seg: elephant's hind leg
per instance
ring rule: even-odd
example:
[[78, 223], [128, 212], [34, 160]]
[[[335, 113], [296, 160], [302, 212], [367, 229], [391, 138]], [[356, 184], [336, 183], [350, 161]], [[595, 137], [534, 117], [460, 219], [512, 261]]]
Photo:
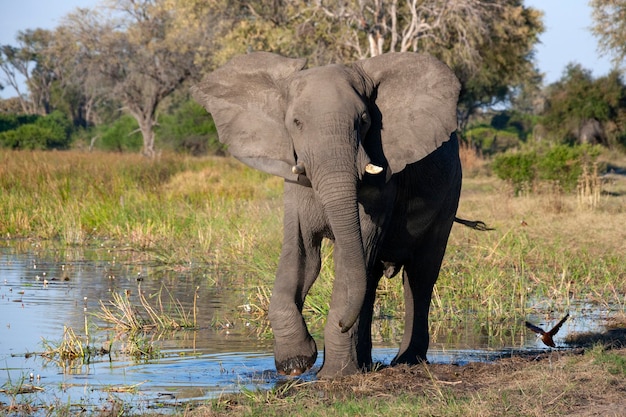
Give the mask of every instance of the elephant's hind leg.
[[398, 354], [393, 360], [392, 364], [404, 363], [413, 364], [425, 361], [429, 344], [428, 317], [433, 287], [438, 277], [453, 220], [452, 216], [444, 221], [435, 223], [426, 234], [420, 245], [416, 248], [413, 258], [405, 264], [403, 272], [403, 281], [405, 304], [405, 330]]

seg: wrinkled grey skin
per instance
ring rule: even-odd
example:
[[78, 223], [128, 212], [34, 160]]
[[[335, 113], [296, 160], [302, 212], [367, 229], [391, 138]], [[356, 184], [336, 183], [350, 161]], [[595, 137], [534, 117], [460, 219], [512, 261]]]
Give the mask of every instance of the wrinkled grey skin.
[[[252, 167], [284, 177], [284, 240], [269, 311], [269, 315], [275, 338], [275, 361], [279, 373], [297, 375], [312, 367], [317, 355], [317, 347], [307, 328], [301, 313], [306, 295], [320, 273], [320, 244], [325, 237], [334, 241], [335, 277], [325, 334], [324, 363], [317, 376], [330, 377], [354, 373], [371, 366], [371, 327], [375, 290], [382, 275], [392, 277], [402, 269], [406, 303], [405, 334], [393, 363], [416, 363], [425, 359], [428, 346], [428, 314], [432, 290], [438, 275], [459, 200], [461, 173], [455, 129], [459, 82], [448, 67], [430, 56], [412, 53], [394, 53], [360, 61], [349, 66], [335, 65], [305, 69], [305, 60], [285, 58], [271, 53], [258, 52], [236, 57], [192, 88], [193, 96], [213, 115], [220, 139], [234, 156]], [[379, 167], [376, 174], [365, 172], [369, 163]]]
[[582, 144], [593, 144], [591, 145], [599, 144], [608, 147], [608, 141], [603, 127], [601, 123], [595, 118], [591, 118], [583, 121], [580, 126], [577, 133], [578, 142]]

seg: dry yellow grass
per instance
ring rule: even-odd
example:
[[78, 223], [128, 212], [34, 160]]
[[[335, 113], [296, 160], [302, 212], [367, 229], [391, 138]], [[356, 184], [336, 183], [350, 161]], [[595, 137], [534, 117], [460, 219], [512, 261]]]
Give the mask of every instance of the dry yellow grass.
[[[500, 231], [518, 231], [523, 230], [530, 240], [539, 240], [551, 244], [560, 244], [568, 248], [583, 248], [599, 254], [610, 252], [618, 254], [626, 252], [626, 195], [611, 196], [605, 195], [601, 196], [597, 208], [593, 210], [579, 207], [577, 195], [568, 195], [556, 194], [550, 191], [518, 197], [514, 197], [506, 184], [494, 178], [489, 177], [465, 178], [459, 210], [461, 216], [471, 218], [479, 218]], [[458, 233], [453, 233], [452, 238], [458, 238]]]

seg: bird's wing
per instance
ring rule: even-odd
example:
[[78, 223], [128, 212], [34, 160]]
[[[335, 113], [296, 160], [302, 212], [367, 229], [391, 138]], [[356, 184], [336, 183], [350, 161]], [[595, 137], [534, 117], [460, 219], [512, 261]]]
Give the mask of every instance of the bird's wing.
[[541, 328], [527, 321], [525, 323], [526, 327], [533, 331], [534, 332], [542, 335], [545, 334], [545, 331]]
[[569, 313], [567, 313], [566, 316], [561, 319], [554, 328], [552, 328], [549, 332], [550, 335], [553, 336], [557, 333], [563, 324], [568, 318], [569, 317]]

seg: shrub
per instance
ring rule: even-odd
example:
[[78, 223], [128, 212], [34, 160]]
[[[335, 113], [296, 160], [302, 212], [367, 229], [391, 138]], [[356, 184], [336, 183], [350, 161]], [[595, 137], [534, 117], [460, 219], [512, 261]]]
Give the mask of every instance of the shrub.
[[54, 112], [49, 115], [42, 117], [38, 116], [24, 117], [17, 116], [13, 121], [4, 118], [5, 126], [22, 121], [34, 121], [31, 123], [22, 124], [12, 129], [0, 132], [0, 146], [12, 149], [25, 149], [29, 150], [38, 149], [61, 149], [69, 147], [72, 128], [71, 123], [63, 113], [59, 112]]
[[529, 147], [520, 151], [506, 153], [496, 156], [492, 165], [493, 172], [501, 179], [511, 182], [517, 195], [525, 187], [531, 188], [536, 181], [543, 180], [557, 182], [565, 192], [570, 192], [576, 189], [577, 184], [584, 167], [592, 165], [600, 154], [600, 147], [588, 145], [570, 146], [562, 144], [548, 147], [533, 148]]
[[57, 148], [67, 148], [69, 145], [73, 126], [67, 115], [59, 111], [54, 111], [47, 116], [37, 119], [35, 124], [43, 129], [47, 129], [51, 133], [46, 142], [46, 149]]
[[39, 115], [21, 114], [6, 114], [0, 113], [0, 132], [3, 132], [16, 129], [20, 126], [24, 124], [30, 124], [35, 122], [40, 117]]
[[213, 121], [204, 108], [192, 100], [189, 100], [184, 102], [170, 114], [164, 114], [159, 117], [159, 126], [157, 131], [159, 142], [177, 151], [185, 152], [194, 155], [207, 154], [205, 153], [218, 154], [223, 153], [225, 147], [218, 141], [216, 128]]
[[483, 154], [488, 155], [494, 154], [498, 152], [502, 152], [508, 149], [520, 145], [520, 137], [518, 133], [515, 129], [509, 128], [506, 130], [501, 130], [485, 125], [480, 125], [468, 129], [464, 134], [465, 138], [478, 147], [478, 148]]
[[127, 151], [131, 151], [135, 152], [140, 150], [143, 145], [143, 140], [136, 121], [131, 115], [123, 115], [112, 123], [98, 127], [99, 139], [95, 143], [95, 147], [105, 150], [122, 152]]
[[537, 163], [537, 154], [533, 151], [517, 151], [497, 155], [492, 164], [492, 170], [499, 178], [510, 182], [513, 186], [516, 195], [520, 193], [524, 187], [532, 185], [537, 177], [536, 169]]

